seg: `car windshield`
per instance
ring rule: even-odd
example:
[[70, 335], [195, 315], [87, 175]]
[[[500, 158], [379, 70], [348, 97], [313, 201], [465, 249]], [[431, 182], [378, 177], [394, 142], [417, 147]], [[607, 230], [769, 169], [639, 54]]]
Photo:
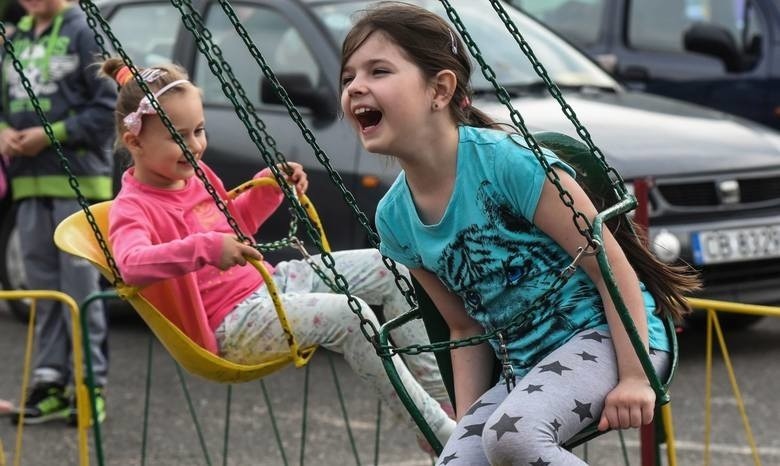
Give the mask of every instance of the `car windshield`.
[[[467, 0], [453, 0], [452, 3], [487, 63], [492, 67], [499, 82], [510, 91], [544, 91], [541, 80], [497, 14], [485, 10], [485, 4]], [[560, 87], [577, 87], [618, 88], [617, 83], [607, 74], [574, 48], [556, 35], [515, 9], [507, 5], [505, 9], [554, 82]], [[342, 43], [351, 26], [354, 13], [368, 6], [371, 2], [364, 0], [357, 1], [321, 4], [314, 6], [314, 11], [338, 44]], [[492, 92], [492, 86], [475, 65], [472, 85], [475, 92]], [[414, 0], [414, 2], [446, 17], [442, 4], [435, 0]]]

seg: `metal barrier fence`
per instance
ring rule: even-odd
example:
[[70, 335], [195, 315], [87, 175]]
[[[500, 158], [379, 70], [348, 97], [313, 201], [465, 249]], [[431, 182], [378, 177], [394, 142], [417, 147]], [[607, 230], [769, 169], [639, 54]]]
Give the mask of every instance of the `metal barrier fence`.
[[[19, 300], [26, 299], [30, 300], [30, 312], [26, 340], [20, 399], [18, 405], [24, 407], [28, 389], [29, 377], [31, 366], [37, 301], [42, 299], [60, 301], [71, 315], [71, 328], [73, 341], [82, 342], [78, 303], [73, 298], [63, 292], [48, 290], [20, 290], [0, 291], [0, 300]], [[72, 358], [75, 390], [77, 410], [77, 428], [79, 459], [79, 466], [89, 466], [89, 457], [87, 439], [87, 431], [90, 425], [89, 395], [85, 384], [82, 346], [75, 343], [72, 347]], [[13, 458], [13, 466], [20, 466], [21, 458], [24, 423], [22, 418], [17, 424], [17, 430], [15, 448]], [[6, 458], [0, 446], [0, 458], [4, 464]]]

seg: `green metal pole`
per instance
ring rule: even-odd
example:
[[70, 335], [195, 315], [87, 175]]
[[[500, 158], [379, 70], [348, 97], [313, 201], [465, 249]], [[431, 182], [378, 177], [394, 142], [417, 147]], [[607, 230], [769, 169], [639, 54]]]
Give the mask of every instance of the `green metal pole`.
[[105, 465], [102, 445], [101, 430], [98, 420], [97, 410], [95, 396], [95, 383], [91, 357], [91, 350], [89, 342], [89, 331], [87, 317], [88, 313], [87, 310], [92, 303], [98, 300], [111, 300], [118, 299], [117, 293], [113, 290], [106, 290], [92, 293], [80, 304], [79, 313], [79, 318], [82, 331], [82, 343], [86, 368], [86, 378], [92, 415], [92, 423], [95, 445], [97, 462], [101, 466]]

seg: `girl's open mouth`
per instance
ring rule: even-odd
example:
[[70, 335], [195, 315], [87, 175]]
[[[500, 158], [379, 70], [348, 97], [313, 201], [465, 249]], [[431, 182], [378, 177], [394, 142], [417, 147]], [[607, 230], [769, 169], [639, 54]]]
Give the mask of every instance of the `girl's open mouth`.
[[382, 118], [382, 113], [378, 110], [365, 107], [355, 109], [354, 115], [356, 119], [360, 125], [362, 130], [366, 130], [375, 126], [378, 125]]

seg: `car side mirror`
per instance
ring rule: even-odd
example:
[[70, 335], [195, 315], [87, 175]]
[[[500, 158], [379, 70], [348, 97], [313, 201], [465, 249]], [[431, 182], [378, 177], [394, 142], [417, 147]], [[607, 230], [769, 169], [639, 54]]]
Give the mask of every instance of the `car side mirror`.
[[728, 72], [739, 72], [743, 70], [743, 58], [739, 51], [735, 40], [730, 31], [719, 25], [709, 23], [695, 22], [684, 32], [683, 41], [685, 50], [692, 52], [713, 56], [720, 59]]
[[[306, 74], [300, 73], [285, 73], [276, 75], [277, 80], [285, 90], [293, 104], [300, 107], [308, 108], [313, 112], [315, 116], [322, 118], [331, 118], [336, 116], [336, 99], [325, 92], [320, 88], [315, 88]], [[261, 77], [260, 88], [261, 101], [266, 104], [284, 105], [281, 99], [276, 93], [270, 80], [265, 77]]]

